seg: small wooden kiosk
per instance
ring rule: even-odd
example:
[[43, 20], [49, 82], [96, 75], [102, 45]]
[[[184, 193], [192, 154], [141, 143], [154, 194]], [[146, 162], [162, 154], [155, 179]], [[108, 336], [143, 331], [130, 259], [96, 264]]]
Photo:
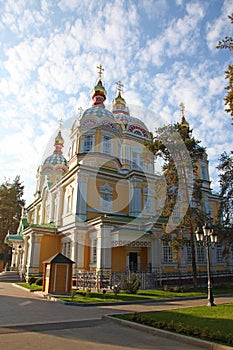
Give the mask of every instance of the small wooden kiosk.
[[58, 253], [47, 260], [42, 263], [44, 263], [43, 282], [43, 292], [51, 294], [66, 294], [71, 292], [72, 284], [72, 265], [74, 262], [62, 254]]

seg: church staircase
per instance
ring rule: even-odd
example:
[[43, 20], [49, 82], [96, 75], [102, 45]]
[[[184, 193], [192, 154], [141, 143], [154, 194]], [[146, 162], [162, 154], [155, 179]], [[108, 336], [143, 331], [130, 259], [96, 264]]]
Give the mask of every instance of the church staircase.
[[18, 272], [16, 271], [5, 271], [1, 273], [0, 274], [0, 282], [13, 283], [21, 282], [20, 281], [20, 277]]

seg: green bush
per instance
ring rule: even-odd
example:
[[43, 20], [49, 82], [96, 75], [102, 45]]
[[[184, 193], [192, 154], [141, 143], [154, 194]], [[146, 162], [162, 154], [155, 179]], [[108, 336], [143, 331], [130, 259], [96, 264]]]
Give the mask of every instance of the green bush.
[[163, 291], [168, 292], [172, 291], [171, 290], [171, 288], [167, 285], [163, 285]]
[[196, 326], [187, 325], [181, 322], [175, 323], [172, 319], [170, 322], [153, 320], [149, 318], [142, 314], [136, 312], [127, 316], [126, 319], [130, 320], [130, 321], [157, 328], [166, 330], [168, 331], [175, 332], [189, 336], [197, 337], [203, 339], [214, 342], [219, 342], [231, 346], [233, 345], [233, 333], [226, 335], [223, 334], [219, 331], [213, 332], [207, 327], [202, 329]]
[[115, 296], [116, 298], [118, 294], [119, 294], [121, 290], [121, 287], [119, 283], [118, 285], [114, 285], [113, 290]]
[[85, 296], [86, 298], [90, 298], [91, 296], [91, 288], [86, 288], [85, 292]]
[[31, 285], [35, 283], [36, 282], [36, 278], [34, 276], [30, 276], [28, 279], [29, 286], [30, 285]]
[[37, 278], [35, 282], [36, 285], [41, 286], [43, 285], [43, 278], [41, 277], [39, 278]]
[[132, 273], [130, 277], [130, 278], [127, 279], [125, 276], [123, 276], [122, 281], [122, 289], [126, 291], [126, 293], [131, 294], [136, 294], [140, 287], [140, 281], [136, 274]]

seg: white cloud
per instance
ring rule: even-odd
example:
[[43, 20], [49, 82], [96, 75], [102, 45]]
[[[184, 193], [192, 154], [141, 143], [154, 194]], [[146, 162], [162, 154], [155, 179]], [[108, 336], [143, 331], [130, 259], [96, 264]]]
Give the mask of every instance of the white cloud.
[[139, 2], [139, 6], [143, 9], [150, 20], [151, 20], [156, 17], [158, 18], [159, 17], [164, 16], [169, 6], [167, 0], [144, 0]]
[[211, 22], [207, 22], [206, 27], [206, 36], [207, 44], [210, 50], [216, 51], [216, 46], [218, 42], [218, 41], [227, 36], [230, 36], [232, 32], [232, 25], [228, 17], [232, 12], [233, 6], [233, 0], [225, 0], [222, 7], [222, 11], [220, 16], [216, 18]]
[[145, 47], [140, 54], [140, 63], [143, 69], [147, 63], [152, 62], [156, 66], [161, 66], [166, 60], [166, 58], [176, 57], [182, 53], [189, 55], [193, 54], [195, 52], [198, 45], [198, 41], [196, 40], [199, 35], [200, 28], [198, 27], [199, 23], [204, 16], [204, 8], [200, 2], [196, 2], [194, 3], [188, 3], [186, 6], [186, 10], [187, 14], [182, 18], [177, 19], [173, 19], [168, 26], [160, 36], [153, 39], [149, 39]]

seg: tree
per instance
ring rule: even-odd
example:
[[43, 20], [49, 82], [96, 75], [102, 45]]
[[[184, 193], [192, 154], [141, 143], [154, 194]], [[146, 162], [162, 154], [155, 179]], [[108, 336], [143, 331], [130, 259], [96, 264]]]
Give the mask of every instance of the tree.
[[23, 193], [24, 187], [20, 180], [20, 176], [16, 176], [12, 183], [7, 179], [0, 187], [0, 252], [3, 256], [5, 262], [8, 258], [8, 246], [4, 242], [6, 236], [8, 232], [12, 233], [16, 233], [20, 221], [22, 208], [24, 206], [25, 202], [22, 197], [23, 197]]
[[[229, 70], [225, 71], [225, 79], [229, 80], [228, 81], [228, 84], [225, 88], [228, 92], [225, 98], [224, 97], [225, 103], [225, 104], [227, 107], [225, 110], [228, 114], [229, 112], [233, 119], [233, 65], [228, 65], [228, 69]], [[233, 38], [231, 37], [226, 36], [226, 37], [218, 42], [217, 49], [228, 49], [231, 51], [233, 51]], [[233, 24], [233, 13], [227, 18], [229, 18], [232, 24]]]
[[204, 221], [203, 215], [200, 207], [201, 197], [201, 187], [202, 183], [197, 176], [197, 161], [206, 156], [205, 149], [199, 145], [200, 141], [194, 138], [187, 122], [184, 117], [184, 107], [182, 103], [182, 122], [156, 129], [156, 135], [151, 142], [145, 144], [156, 157], [161, 157], [164, 161], [163, 170], [167, 186], [167, 190], [165, 204], [163, 209], [162, 216], [165, 216], [170, 224], [170, 229], [162, 236], [171, 242], [170, 244], [179, 260], [180, 252], [184, 247], [185, 237], [184, 233], [189, 234], [189, 239], [192, 255], [192, 260], [193, 282], [195, 288], [197, 285], [197, 276], [195, 250], [194, 230], [200, 222]]
[[217, 168], [220, 172], [219, 176], [220, 188], [220, 195], [222, 199], [220, 205], [219, 210], [219, 214], [218, 235], [220, 240], [224, 247], [224, 253], [228, 256], [230, 248], [233, 252], [233, 238], [232, 234], [233, 226], [233, 151], [231, 151], [229, 155], [225, 152], [221, 154], [221, 158], [219, 159], [220, 163]]

